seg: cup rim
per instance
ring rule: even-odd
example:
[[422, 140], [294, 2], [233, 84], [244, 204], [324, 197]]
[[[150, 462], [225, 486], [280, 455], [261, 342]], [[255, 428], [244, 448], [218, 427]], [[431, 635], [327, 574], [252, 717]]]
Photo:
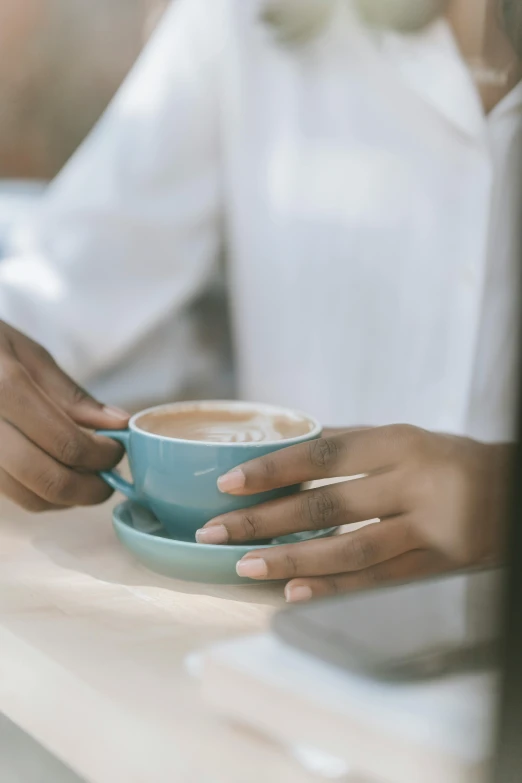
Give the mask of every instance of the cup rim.
[[[314, 417], [297, 409], [269, 404], [235, 400], [194, 400], [192, 401], [182, 401], [152, 406], [135, 413], [131, 418], [128, 425], [129, 430], [145, 437], [161, 441], [189, 444], [204, 447], [245, 449], [260, 448], [284, 444], [288, 446], [308, 441], [320, 436], [323, 428], [319, 421]], [[283, 415], [297, 415], [309, 420], [314, 425], [310, 432], [291, 438], [285, 439], [242, 442], [223, 442], [192, 440], [167, 436], [149, 432], [137, 426], [138, 419], [150, 413], [163, 410], [174, 409], [193, 408], [197, 406], [207, 406], [229, 408], [255, 410], [272, 415], [276, 414]]]

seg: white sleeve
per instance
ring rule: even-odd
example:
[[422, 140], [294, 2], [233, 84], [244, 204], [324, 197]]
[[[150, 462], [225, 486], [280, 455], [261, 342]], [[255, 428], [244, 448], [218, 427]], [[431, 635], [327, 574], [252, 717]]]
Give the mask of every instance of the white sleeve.
[[0, 317], [47, 347], [67, 371], [83, 382], [111, 365], [166, 318], [198, 293], [209, 277], [219, 249], [220, 197], [218, 97], [220, 71], [219, 64], [223, 49], [220, 0], [175, 0], [157, 31], [99, 124], [50, 187], [36, 216], [25, 228], [15, 252], [0, 264]]

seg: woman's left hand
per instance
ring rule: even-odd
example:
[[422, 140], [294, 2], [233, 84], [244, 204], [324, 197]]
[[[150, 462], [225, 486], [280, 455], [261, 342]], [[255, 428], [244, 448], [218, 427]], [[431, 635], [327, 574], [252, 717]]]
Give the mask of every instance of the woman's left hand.
[[344, 525], [375, 519], [381, 521], [334, 537], [251, 551], [237, 564], [238, 575], [260, 580], [289, 580], [285, 592], [288, 601], [296, 601], [394, 581], [404, 581], [439, 572], [498, 560], [503, 548], [504, 501], [510, 451], [508, 446], [483, 444], [469, 439], [432, 433], [406, 424], [350, 431], [293, 446], [241, 465], [218, 480], [220, 491], [244, 496], [310, 481], [349, 476], [362, 477], [309, 490], [215, 518], [197, 533], [199, 543], [226, 544], [270, 538], [300, 531]]

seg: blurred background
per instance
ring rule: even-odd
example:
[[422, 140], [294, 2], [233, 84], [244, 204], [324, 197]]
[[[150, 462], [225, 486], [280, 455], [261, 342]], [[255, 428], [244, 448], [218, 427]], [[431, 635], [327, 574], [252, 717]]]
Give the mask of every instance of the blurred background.
[[132, 65], [167, 5], [169, 0], [0, 0], [0, 241], [16, 222], [25, 216], [38, 200], [46, 185], [58, 172], [97, 121]]

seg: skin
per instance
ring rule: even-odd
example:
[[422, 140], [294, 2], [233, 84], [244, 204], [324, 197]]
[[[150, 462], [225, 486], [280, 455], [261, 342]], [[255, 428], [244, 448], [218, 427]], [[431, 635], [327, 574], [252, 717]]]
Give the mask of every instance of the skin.
[[349, 431], [309, 443], [300, 444], [247, 463], [218, 479], [219, 490], [242, 496], [309, 481], [351, 476], [364, 477], [304, 491], [296, 495], [219, 517], [210, 521], [196, 536], [199, 543], [237, 543], [337, 525], [347, 525], [376, 518], [381, 521], [331, 538], [249, 552], [238, 564], [238, 574], [261, 580], [289, 580], [285, 592], [288, 601], [300, 601], [394, 581], [404, 581], [448, 570], [496, 562], [502, 557], [505, 486], [509, 470], [511, 448], [503, 445], [487, 445], [465, 438], [432, 433], [405, 424]]
[[122, 458], [121, 446], [88, 430], [96, 428], [120, 429], [126, 426], [129, 416], [120, 410], [103, 406], [70, 379], [43, 348], [0, 320], [0, 465], [0, 493], [29, 511], [42, 511], [79, 505], [90, 505], [104, 502], [111, 494], [109, 487], [96, 475], [98, 471], [113, 468]]

